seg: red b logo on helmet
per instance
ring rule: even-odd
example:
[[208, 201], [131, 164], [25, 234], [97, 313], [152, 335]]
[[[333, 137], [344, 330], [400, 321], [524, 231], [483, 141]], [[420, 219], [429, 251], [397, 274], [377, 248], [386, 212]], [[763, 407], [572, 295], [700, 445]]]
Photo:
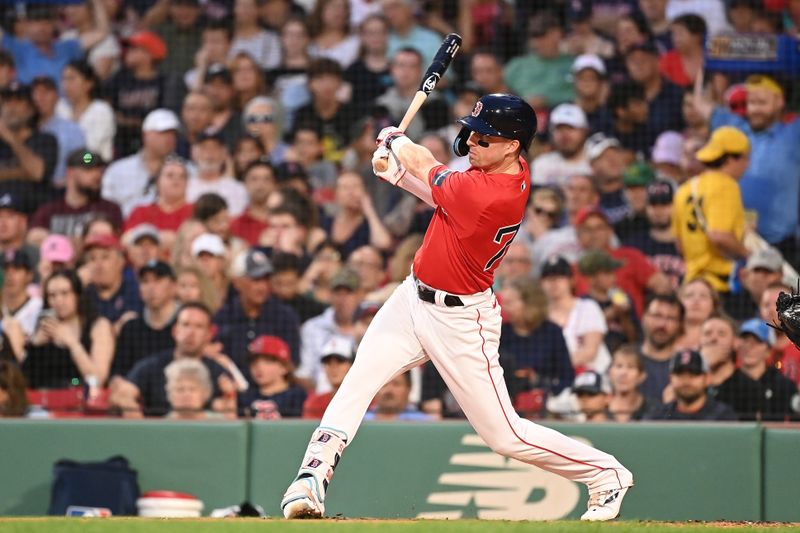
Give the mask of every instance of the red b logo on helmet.
[[473, 117], [478, 117], [481, 112], [483, 108], [483, 104], [481, 101], [477, 101], [471, 113], [472, 118]]

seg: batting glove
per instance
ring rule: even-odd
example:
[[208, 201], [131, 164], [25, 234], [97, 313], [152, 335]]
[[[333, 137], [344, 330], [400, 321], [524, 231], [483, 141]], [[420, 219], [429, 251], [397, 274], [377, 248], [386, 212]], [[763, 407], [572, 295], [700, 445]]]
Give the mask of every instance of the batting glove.
[[[373, 172], [380, 178], [396, 186], [400, 179], [405, 175], [407, 171], [404, 166], [400, 163], [395, 154], [384, 145], [380, 145], [373, 154], [372, 162], [373, 166]], [[386, 171], [377, 171], [375, 163], [379, 160], [383, 160], [389, 162]]]
[[387, 138], [392, 138], [400, 135], [404, 135], [404, 132], [396, 127], [392, 126], [383, 128], [379, 133], [376, 139], [376, 145], [385, 144]]

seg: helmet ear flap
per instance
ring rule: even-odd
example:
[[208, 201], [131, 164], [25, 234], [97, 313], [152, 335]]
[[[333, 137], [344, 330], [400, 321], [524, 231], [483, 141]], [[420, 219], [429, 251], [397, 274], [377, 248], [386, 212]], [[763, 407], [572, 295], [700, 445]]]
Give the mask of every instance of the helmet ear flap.
[[458, 156], [466, 156], [469, 152], [469, 148], [467, 144], [467, 141], [472, 131], [465, 127], [462, 127], [460, 131], [455, 138], [453, 144], [453, 149], [454, 153]]

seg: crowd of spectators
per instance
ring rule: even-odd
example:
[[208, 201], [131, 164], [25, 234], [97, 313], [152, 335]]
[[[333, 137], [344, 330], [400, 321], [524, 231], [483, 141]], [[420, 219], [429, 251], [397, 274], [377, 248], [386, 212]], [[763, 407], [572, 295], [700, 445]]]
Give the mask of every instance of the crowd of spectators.
[[[800, 60], [784, 69], [756, 61], [733, 68], [709, 68], [710, 41], [796, 39], [800, 28], [800, 2], [793, 0], [426, 0], [56, 0], [12, 3], [0, 20], [0, 241], [2, 320], [0, 343], [0, 416], [158, 416], [179, 419], [320, 417], [354, 361], [360, 339], [392, 290], [406, 277], [433, 212], [426, 204], [373, 176], [370, 162], [378, 130], [399, 122], [444, 34], [457, 31], [464, 41], [456, 61], [406, 132], [455, 171], [469, 166], [449, 149], [460, 117], [469, 114], [481, 94], [515, 92], [535, 106], [540, 128], [529, 154], [532, 190], [525, 219], [497, 272], [494, 289], [504, 307], [500, 359], [515, 407], [526, 417], [593, 421], [670, 420], [795, 420], [799, 414], [800, 350], [774, 328], [776, 297], [793, 289], [800, 264], [800, 120], [796, 120]], [[376, 420], [430, 420], [464, 416], [433, 365], [428, 363], [385, 384], [366, 416]]]

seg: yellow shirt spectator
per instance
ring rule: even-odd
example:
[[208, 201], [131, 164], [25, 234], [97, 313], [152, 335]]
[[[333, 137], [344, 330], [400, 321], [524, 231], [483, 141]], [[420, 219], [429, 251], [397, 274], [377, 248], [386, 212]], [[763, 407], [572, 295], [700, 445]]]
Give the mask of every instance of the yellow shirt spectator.
[[707, 144], [696, 152], [697, 159], [705, 164], [709, 169], [680, 186], [674, 198], [672, 227], [686, 264], [685, 282], [702, 276], [719, 292], [729, 291], [729, 277], [734, 267], [734, 259], [747, 257], [748, 253], [743, 244], [745, 225], [745, 214], [738, 181], [749, 165], [749, 141], [745, 134], [736, 128], [725, 126], [714, 131]]
[[717, 291], [729, 291], [728, 279], [733, 267], [733, 261], [718, 250], [707, 235], [707, 231], [719, 231], [731, 233], [741, 242], [744, 234], [745, 222], [744, 210], [738, 183], [730, 175], [714, 170], [709, 170], [683, 184], [678, 190], [673, 202], [673, 230], [681, 246], [686, 264], [686, 281], [699, 277], [707, 279]]

